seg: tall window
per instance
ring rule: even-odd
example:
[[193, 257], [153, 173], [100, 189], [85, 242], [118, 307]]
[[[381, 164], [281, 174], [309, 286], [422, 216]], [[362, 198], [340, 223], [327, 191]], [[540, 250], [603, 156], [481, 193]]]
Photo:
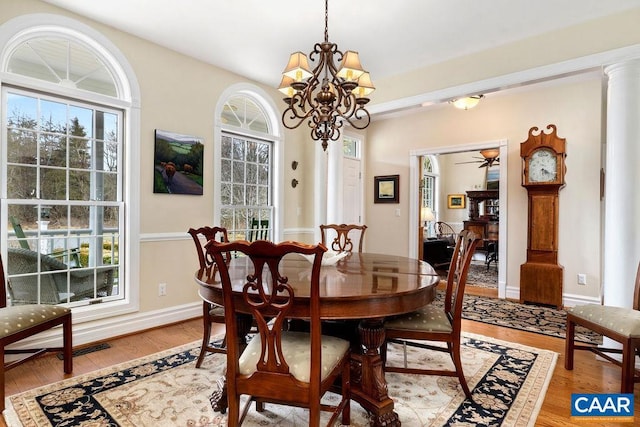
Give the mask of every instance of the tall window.
[[221, 200], [220, 217], [221, 225], [228, 230], [229, 239], [255, 240], [260, 239], [273, 239], [274, 210], [273, 193], [273, 142], [268, 139], [269, 127], [267, 118], [260, 106], [249, 97], [244, 95], [237, 95], [229, 98], [224, 106], [221, 119], [224, 129], [221, 138], [221, 165], [220, 188]]
[[221, 160], [222, 164], [221, 194], [222, 200], [221, 218], [222, 226], [228, 229], [229, 239], [257, 240], [257, 238], [270, 239], [270, 224], [272, 224], [271, 181], [271, 144], [231, 135], [223, 135]]
[[437, 219], [436, 192], [436, 180], [437, 176], [432, 156], [423, 156], [422, 165], [422, 207], [430, 207]]
[[3, 252], [8, 278], [8, 297], [11, 304], [43, 303], [98, 307], [94, 304], [124, 299], [125, 287], [122, 260], [124, 242], [123, 151], [124, 110], [120, 107], [124, 90], [113, 74], [118, 64], [107, 65], [106, 59], [90, 46], [93, 42], [84, 34], [60, 26], [58, 36], [55, 28], [50, 27], [39, 35], [36, 31], [27, 30], [9, 40], [4, 51], [9, 52], [0, 75], [2, 86], [2, 122], [0, 168], [2, 180], [0, 184]]

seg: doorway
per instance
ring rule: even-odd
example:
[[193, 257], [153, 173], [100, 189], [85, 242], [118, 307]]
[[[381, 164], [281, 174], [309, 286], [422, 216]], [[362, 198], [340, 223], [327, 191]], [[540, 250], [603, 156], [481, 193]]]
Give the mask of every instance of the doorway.
[[[446, 155], [456, 155], [458, 159], [468, 158], [471, 163], [482, 149], [498, 148], [500, 163], [496, 206], [492, 206], [499, 214], [499, 221], [495, 221], [498, 228], [497, 250], [494, 255], [497, 259], [497, 263], [491, 263], [489, 268], [498, 268], [498, 279], [497, 294], [498, 298], [506, 298], [507, 232], [507, 140], [497, 140], [452, 147], [451, 146], [418, 150], [410, 153], [410, 206], [409, 219], [410, 227], [409, 231], [410, 241], [409, 250], [410, 256], [418, 257], [418, 244], [421, 240], [418, 235], [420, 223], [419, 219], [421, 172], [420, 168], [422, 157], [431, 155], [437, 159], [441, 157], [444, 161]], [[465, 209], [453, 210], [449, 209], [446, 202], [448, 195], [455, 196], [461, 194], [466, 197], [467, 191], [484, 191], [488, 187], [484, 177], [481, 183], [465, 182], [463, 178], [457, 186], [446, 185], [442, 182], [438, 186], [439, 198], [445, 201], [440, 203], [440, 214], [436, 220], [453, 217], [455, 225], [454, 229], [458, 231], [464, 228], [465, 222], [469, 220], [469, 207], [465, 203]], [[448, 179], [443, 160], [440, 169], [441, 181]], [[454, 171], [452, 166], [448, 165], [450, 174], [463, 174], [456, 164]], [[478, 165], [473, 164], [458, 166], [478, 169]], [[495, 174], [496, 170], [492, 168], [492, 178], [495, 182]], [[464, 163], [460, 159], [448, 163]], [[484, 216], [484, 205], [482, 213]]]

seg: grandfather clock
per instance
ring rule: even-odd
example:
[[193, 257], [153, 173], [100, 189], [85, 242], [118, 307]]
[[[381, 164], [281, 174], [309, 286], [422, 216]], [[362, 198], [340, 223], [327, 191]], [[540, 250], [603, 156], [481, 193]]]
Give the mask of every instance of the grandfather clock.
[[565, 184], [565, 138], [557, 138], [555, 125], [551, 124], [546, 127], [550, 132], [538, 131], [538, 127], [531, 127], [527, 141], [521, 142], [522, 172], [522, 185], [527, 189], [528, 197], [527, 261], [520, 267], [520, 303], [531, 302], [555, 306], [559, 309], [562, 305], [563, 268], [558, 262], [558, 249], [559, 191]]

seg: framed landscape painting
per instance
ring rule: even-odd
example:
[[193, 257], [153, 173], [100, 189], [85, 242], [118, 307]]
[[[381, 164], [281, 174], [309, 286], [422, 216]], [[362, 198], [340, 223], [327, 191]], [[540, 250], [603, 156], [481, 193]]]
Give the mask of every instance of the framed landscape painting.
[[466, 199], [464, 194], [449, 194], [448, 197], [447, 201], [447, 205], [449, 209], [464, 209], [465, 207], [465, 203]]
[[155, 129], [154, 175], [154, 193], [203, 195], [203, 151], [204, 147], [202, 138]]
[[374, 203], [399, 203], [399, 175], [390, 175], [386, 176], [374, 176]]

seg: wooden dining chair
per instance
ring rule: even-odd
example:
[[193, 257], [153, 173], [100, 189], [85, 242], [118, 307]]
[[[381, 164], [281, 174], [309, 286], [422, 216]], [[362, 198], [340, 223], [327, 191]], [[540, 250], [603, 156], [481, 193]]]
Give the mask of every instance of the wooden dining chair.
[[[223, 307], [203, 300], [202, 308], [203, 310], [203, 336], [201, 348], [196, 364], [196, 368], [200, 367], [207, 353], [226, 353], [226, 336], [222, 341], [221, 346], [216, 346], [211, 343], [212, 323], [224, 324], [225, 320]], [[204, 243], [213, 239], [225, 242], [229, 242], [226, 228], [205, 226], [197, 229], [191, 228], [188, 231], [194, 241], [199, 261], [200, 269], [211, 268], [217, 268], [214, 264], [213, 258], [207, 257], [204, 248]], [[230, 259], [230, 254], [226, 253], [225, 258], [227, 263]]]
[[[322, 256], [326, 249], [323, 245], [308, 245], [292, 242], [274, 243], [267, 241], [222, 243], [211, 240], [206, 244], [207, 252], [213, 256], [218, 266], [222, 284], [227, 340], [227, 362], [226, 381], [228, 405], [228, 426], [236, 426], [241, 424], [252, 401], [262, 404], [268, 402], [309, 408], [309, 426], [319, 426], [321, 409], [333, 411], [329, 423], [334, 423], [342, 413], [341, 423], [348, 425], [350, 421], [350, 343], [340, 338], [323, 335], [320, 317], [320, 271]], [[287, 278], [281, 275], [280, 264], [283, 257], [290, 253], [315, 255], [309, 278], [310, 299], [307, 306], [311, 332], [287, 331], [284, 327], [291, 310], [299, 303]], [[223, 253], [232, 251], [244, 254], [251, 260], [247, 263], [246, 284], [232, 283]], [[238, 315], [251, 313], [257, 325], [258, 331], [243, 350], [243, 339], [238, 339]], [[341, 375], [341, 398], [338, 404], [330, 407], [320, 403], [322, 397], [335, 383]], [[249, 401], [240, 412], [240, 395], [249, 395]]]
[[320, 224], [321, 236], [322, 245], [330, 246], [327, 241], [330, 236], [328, 236], [328, 230], [332, 230], [335, 232], [336, 236], [331, 243], [330, 248], [335, 251], [340, 252], [353, 252], [354, 246], [352, 239], [348, 234], [352, 232], [356, 234], [359, 230], [358, 248], [358, 252], [362, 252], [363, 241], [365, 232], [367, 228], [367, 225], [347, 224]]
[[[65, 373], [71, 373], [73, 369], [72, 350], [72, 324], [71, 309], [57, 305], [32, 304], [12, 306], [6, 307], [7, 299], [5, 274], [2, 260], [0, 256], [0, 325], [0, 350], [3, 362], [0, 374], [0, 412], [5, 410], [5, 372], [27, 361], [47, 352], [63, 352], [63, 368]], [[59, 347], [6, 349], [6, 346], [53, 328], [62, 324], [63, 344]], [[14, 354], [27, 355], [5, 363], [5, 356]]]
[[[462, 307], [466, 281], [469, 268], [475, 248], [480, 240], [474, 233], [464, 229], [457, 235], [455, 248], [448, 273], [444, 303], [444, 307], [434, 304], [430, 304], [415, 312], [389, 319], [385, 323], [385, 332], [387, 342], [401, 343], [404, 347], [405, 353], [405, 363], [403, 367], [391, 366], [386, 363], [386, 342], [382, 349], [386, 372], [394, 372], [427, 375], [457, 376], [467, 398], [471, 399], [471, 394], [464, 375], [460, 354]], [[415, 368], [407, 367], [406, 344], [435, 351], [450, 353], [455, 370]], [[440, 347], [413, 341], [409, 342], [405, 340], [414, 340], [432, 342], [445, 342], [447, 347]]]
[[[640, 382], [640, 371], [635, 368], [636, 356], [640, 356], [640, 263], [636, 275], [632, 308], [628, 308], [590, 304], [573, 307], [568, 310], [566, 324], [565, 357], [565, 369], [572, 370], [574, 363], [574, 350], [585, 350], [590, 351], [622, 368], [620, 393], [634, 393], [634, 384]], [[622, 344], [622, 349], [575, 344], [575, 326], [582, 326]], [[611, 354], [622, 354], [622, 360], [612, 357]]]

